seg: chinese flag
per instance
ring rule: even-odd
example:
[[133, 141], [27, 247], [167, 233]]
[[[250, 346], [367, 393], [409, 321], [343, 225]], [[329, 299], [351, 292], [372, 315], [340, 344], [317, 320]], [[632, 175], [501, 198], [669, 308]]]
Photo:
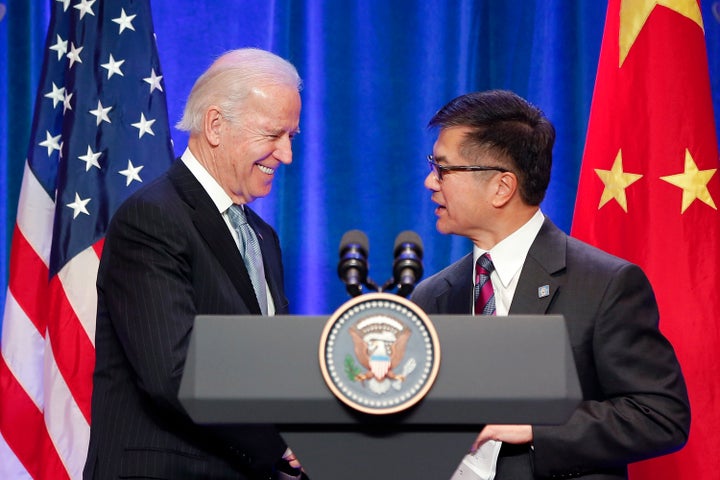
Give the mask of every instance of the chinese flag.
[[660, 311], [660, 328], [675, 346], [688, 386], [692, 410], [692, 426], [688, 444], [679, 452], [631, 465], [631, 479], [693, 479], [716, 478], [720, 469], [720, 240], [718, 154], [701, 9], [696, 0], [609, 0], [571, 235], [642, 266], [654, 288]]

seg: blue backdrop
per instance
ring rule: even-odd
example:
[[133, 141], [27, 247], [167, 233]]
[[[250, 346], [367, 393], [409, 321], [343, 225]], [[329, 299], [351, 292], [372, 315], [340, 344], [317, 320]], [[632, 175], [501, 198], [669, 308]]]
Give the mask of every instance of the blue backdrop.
[[[469, 251], [468, 241], [441, 235], [435, 231], [434, 206], [422, 184], [427, 172], [424, 156], [431, 151], [435, 135], [424, 127], [434, 112], [454, 96], [477, 89], [510, 88], [540, 106], [557, 126], [557, 140], [552, 182], [542, 209], [562, 228], [569, 232], [607, 3], [594, 0], [529, 0], [517, 3], [500, 0], [374, 0], [316, 1], [310, 0], [153, 0], [153, 13], [171, 125], [178, 121], [191, 84], [216, 56], [229, 49], [252, 46], [269, 49], [294, 62], [304, 80], [301, 132], [295, 142], [294, 163], [280, 172], [270, 196], [253, 205], [278, 230], [283, 245], [287, 288], [293, 314], [327, 314], [349, 298], [336, 274], [339, 241], [346, 230], [362, 229], [370, 239], [370, 276], [380, 284], [391, 276], [393, 240], [403, 230], [415, 230], [425, 242], [425, 274], [432, 273]], [[6, 227], [0, 236], [0, 289], [4, 298], [7, 262], [38, 77], [40, 72], [51, 0], [0, 0], [8, 8], [0, 24], [0, 223]], [[702, 5], [710, 63], [716, 118], [720, 109], [720, 1], [705, 1]], [[174, 150], [180, 155], [186, 145], [186, 135], [173, 129]]]

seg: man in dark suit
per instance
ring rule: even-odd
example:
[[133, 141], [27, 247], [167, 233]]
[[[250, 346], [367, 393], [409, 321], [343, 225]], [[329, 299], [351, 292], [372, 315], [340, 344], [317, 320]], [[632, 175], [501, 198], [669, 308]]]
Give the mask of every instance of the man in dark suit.
[[[284, 292], [280, 245], [276, 232], [246, 205], [269, 193], [276, 169], [292, 162], [291, 140], [299, 129], [300, 80], [294, 66], [273, 54], [257, 49], [240, 49], [221, 55], [195, 83], [178, 128], [190, 132], [188, 147], [167, 173], [129, 198], [114, 215], [106, 237], [97, 280], [98, 302], [96, 350], [90, 443], [84, 474], [85, 479], [142, 478], [167, 479], [271, 479], [300, 478], [297, 460], [274, 428], [268, 425], [208, 426], [194, 424], [176, 398], [196, 314], [285, 314], [289, 304]], [[241, 230], [234, 217], [245, 217], [252, 231]], [[242, 253], [245, 244], [258, 246], [261, 254]]]
[[[537, 108], [509, 91], [488, 91], [460, 96], [443, 107], [430, 121], [430, 126], [441, 128], [429, 160], [431, 171], [424, 182], [437, 206], [437, 228], [441, 233], [462, 235], [473, 241], [473, 252], [418, 285], [411, 298], [428, 313], [480, 314], [483, 307], [486, 314], [564, 314], [584, 399], [565, 425], [485, 425], [470, 450], [491, 448], [490, 463], [497, 458], [495, 480], [526, 480], [546, 478], [627, 479], [627, 464], [671, 452], [683, 447], [689, 433], [690, 413], [685, 383], [672, 346], [658, 329], [659, 315], [651, 286], [640, 268], [567, 236], [542, 214], [539, 207], [549, 182], [555, 133], [552, 125]], [[476, 270], [477, 259], [483, 266]], [[486, 277], [490, 283], [482, 289]]]

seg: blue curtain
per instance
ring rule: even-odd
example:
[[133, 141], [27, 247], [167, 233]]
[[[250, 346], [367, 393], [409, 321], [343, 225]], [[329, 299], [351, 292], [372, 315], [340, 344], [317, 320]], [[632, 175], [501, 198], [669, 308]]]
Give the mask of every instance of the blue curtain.
[[[465, 239], [441, 235], [435, 229], [434, 206], [422, 184], [427, 172], [424, 156], [430, 152], [436, 135], [425, 127], [434, 112], [453, 97], [477, 89], [510, 88], [540, 106], [555, 124], [558, 133], [551, 186], [541, 208], [562, 228], [569, 232], [607, 4], [593, 0], [530, 0], [518, 3], [499, 0], [372, 0], [220, 0], [208, 3], [191, 0], [153, 0], [153, 12], [171, 125], [178, 120], [193, 82], [215, 57], [227, 50], [248, 45], [268, 49], [294, 62], [304, 80], [301, 133], [294, 142], [294, 164], [281, 170], [270, 195], [253, 205], [278, 230], [283, 246], [287, 288], [293, 314], [328, 314], [349, 298], [336, 272], [339, 240], [348, 229], [362, 229], [370, 239], [370, 276], [379, 284], [391, 277], [394, 238], [403, 230], [415, 230], [424, 241], [426, 277], [469, 251], [470, 245]], [[0, 94], [3, 99], [0, 117], [0, 220], [6, 228], [0, 239], [0, 289], [4, 294], [10, 241], [29, 132], [37, 78], [41, 66], [50, 0], [0, 0], [8, 9], [0, 24]], [[703, 8], [716, 116], [720, 110], [720, 2], [704, 1]], [[186, 146], [187, 137], [174, 129], [173, 140], [178, 156]]]

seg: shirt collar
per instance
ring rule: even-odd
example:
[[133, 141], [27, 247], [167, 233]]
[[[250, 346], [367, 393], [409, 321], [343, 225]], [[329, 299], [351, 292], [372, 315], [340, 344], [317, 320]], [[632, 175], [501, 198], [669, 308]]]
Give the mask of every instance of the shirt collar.
[[476, 246], [473, 247], [473, 257], [474, 263], [484, 253], [489, 252], [495, 267], [495, 270], [503, 286], [507, 287], [523, 266], [529, 250], [543, 224], [545, 218], [542, 212], [538, 209], [531, 219], [510, 235], [497, 244], [489, 251], [482, 250]]
[[181, 156], [181, 159], [198, 181], [211, 198], [220, 213], [224, 213], [233, 203], [231, 199], [219, 184], [196, 158], [188, 147]]

